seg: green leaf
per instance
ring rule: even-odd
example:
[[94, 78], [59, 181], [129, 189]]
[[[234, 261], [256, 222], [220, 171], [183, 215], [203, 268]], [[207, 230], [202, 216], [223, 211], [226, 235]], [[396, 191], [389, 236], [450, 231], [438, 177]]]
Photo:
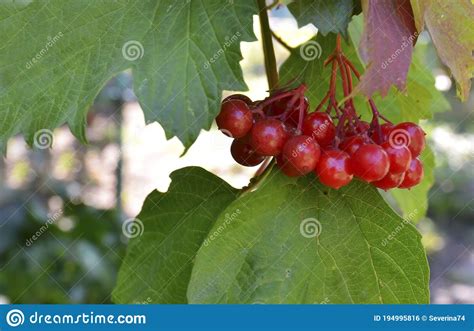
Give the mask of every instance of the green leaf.
[[409, 190], [403, 189], [396, 189], [390, 190], [390, 192], [396, 201], [403, 214], [403, 218], [412, 222], [418, 221], [425, 216], [428, 208], [428, 194], [430, 189], [434, 183], [434, 175], [435, 161], [433, 153], [428, 145], [419, 158], [423, 162], [424, 172], [424, 177], [421, 183]]
[[316, 38], [314, 38], [307, 42], [292, 50], [290, 55], [286, 61], [281, 65], [279, 72], [282, 85], [295, 81], [299, 83], [305, 83], [308, 88], [306, 95], [312, 108], [318, 104], [327, 92], [329, 85], [330, 68], [324, 68], [323, 63], [326, 58], [333, 52], [336, 42], [336, 35], [332, 34], [324, 36], [318, 34]]
[[80, 140], [85, 142], [85, 119], [88, 108], [101, 88], [111, 77], [128, 68], [132, 68], [134, 75], [134, 88], [145, 114], [146, 122], [160, 121], [168, 137], [177, 136], [187, 148], [193, 143], [202, 128], [208, 129], [219, 110], [221, 93], [224, 89], [237, 90], [246, 89], [239, 63], [241, 59], [240, 42], [254, 40], [252, 20], [257, 11], [254, 1], [176, 1], [126, 0], [89, 2], [68, 0], [35, 0], [24, 6], [0, 3], [0, 27], [5, 38], [0, 49], [0, 87], [1, 103], [0, 144], [4, 144], [9, 137], [18, 132], [24, 133], [31, 144], [35, 134], [41, 129], [51, 129], [66, 122]]
[[178, 170], [171, 175], [172, 181], [168, 192], [162, 193], [155, 191], [148, 196], [140, 213], [137, 218], [142, 225], [144, 230], [143, 234], [131, 240], [128, 247], [126, 257], [123, 262], [119, 273], [117, 285], [113, 293], [115, 303], [186, 303], [186, 291], [196, 253], [211, 229], [218, 216], [236, 196], [237, 191], [218, 177], [200, 168], [190, 167]]
[[258, 190], [242, 196], [227, 207], [225, 213], [231, 213], [238, 209], [242, 212], [230, 223], [221, 215], [214, 226], [214, 231], [225, 225], [225, 229], [198, 252], [188, 291], [189, 303], [414, 303], [429, 303], [429, 272], [426, 258], [419, 234], [414, 227], [397, 216], [372, 186], [356, 181], [341, 190], [332, 190], [322, 185], [311, 175], [295, 180], [274, 171]]
[[347, 27], [354, 11], [356, 10], [358, 1], [356, 1], [356, 5], [353, 0], [340, 0], [336, 1], [314, 0], [296, 0], [289, 4], [288, 8], [295, 17], [298, 23], [298, 26], [301, 27], [311, 23], [316, 27], [321, 34], [326, 35], [331, 32], [347, 35]]

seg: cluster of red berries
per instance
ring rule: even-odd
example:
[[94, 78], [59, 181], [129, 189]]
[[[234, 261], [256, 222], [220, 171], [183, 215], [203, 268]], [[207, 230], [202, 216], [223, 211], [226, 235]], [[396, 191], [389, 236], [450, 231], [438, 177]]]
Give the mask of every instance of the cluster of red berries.
[[236, 162], [245, 166], [255, 166], [261, 163], [266, 157], [275, 156], [278, 165], [285, 174], [292, 177], [305, 175], [314, 171], [322, 183], [336, 189], [348, 184], [352, 180], [354, 175], [365, 181], [385, 190], [397, 187], [402, 188], [409, 188], [418, 184], [423, 176], [423, 166], [418, 158], [425, 145], [425, 134], [419, 126], [413, 123], [406, 122], [395, 125], [386, 122], [375, 131], [368, 122], [359, 121], [357, 128], [348, 126], [344, 128], [343, 140], [337, 134], [337, 128], [329, 113], [319, 111], [308, 114], [308, 101], [304, 98], [302, 112], [302, 129], [299, 133], [298, 126], [300, 109], [291, 104], [291, 97], [286, 97], [264, 106], [262, 115], [258, 106], [263, 101], [253, 102], [245, 96], [237, 94], [223, 100], [221, 111], [216, 119], [219, 129], [231, 137], [235, 138], [231, 146], [231, 153]]
[[[216, 119], [219, 129], [235, 139], [231, 147], [232, 156], [240, 164], [246, 166], [256, 166], [269, 157], [276, 157], [276, 163], [285, 174], [292, 177], [305, 175], [314, 171], [321, 182], [327, 186], [337, 189], [350, 183], [354, 176], [385, 190], [393, 188], [410, 188], [420, 183], [423, 177], [423, 165], [418, 157], [425, 147], [425, 133], [416, 123], [406, 122], [394, 125], [380, 114], [372, 100], [368, 99], [373, 116], [370, 123], [360, 119], [356, 112], [352, 98], [352, 72], [359, 79], [360, 74], [342, 53], [339, 38], [335, 52], [325, 61], [325, 65], [332, 63], [332, 70], [329, 91], [313, 112], [309, 113], [309, 104], [304, 94], [306, 89], [304, 84], [292, 90], [274, 91], [270, 97], [254, 102], [244, 95], [234, 94], [223, 100], [220, 112]], [[336, 79], [338, 68], [340, 73], [344, 99], [343, 106], [336, 101]], [[386, 120], [386, 124], [379, 124], [380, 119]], [[327, 102], [326, 110], [321, 110]]]

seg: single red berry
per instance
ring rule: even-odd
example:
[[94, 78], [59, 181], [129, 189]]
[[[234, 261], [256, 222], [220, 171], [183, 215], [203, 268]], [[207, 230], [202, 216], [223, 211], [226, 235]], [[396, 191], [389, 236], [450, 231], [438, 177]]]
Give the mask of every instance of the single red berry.
[[220, 114], [216, 117], [216, 121], [219, 129], [225, 133], [225, 134], [234, 138], [239, 138], [245, 136], [249, 132], [252, 127], [253, 123], [253, 118], [252, 113], [247, 104], [241, 100], [233, 99], [226, 102], [222, 104]]
[[367, 182], [373, 182], [381, 179], [388, 173], [390, 165], [389, 158], [386, 152], [379, 145], [373, 144], [367, 144], [360, 147], [351, 157], [351, 164], [354, 174]]
[[241, 94], [233, 94], [223, 99], [222, 103], [224, 103], [230, 100], [240, 100], [244, 102], [249, 106], [253, 104], [253, 102], [248, 96]]
[[404, 146], [394, 146], [387, 141], [380, 146], [384, 149], [387, 154], [389, 158], [390, 164], [389, 173], [396, 174], [403, 173], [408, 170], [412, 158], [412, 154], [408, 148]]
[[372, 184], [377, 187], [386, 191], [387, 190], [398, 187], [402, 182], [405, 176], [405, 173], [401, 173], [395, 174], [389, 172], [385, 177], [380, 180], [373, 182]]
[[332, 188], [337, 189], [350, 183], [353, 177], [353, 176], [350, 164], [350, 156], [345, 152], [337, 150], [327, 150], [322, 152], [320, 160], [316, 167], [316, 173], [320, 181], [325, 185]]
[[348, 153], [350, 155], [354, 154], [360, 147], [361, 146], [365, 144], [364, 140], [361, 136], [355, 135], [350, 137], [346, 138], [340, 143], [339, 148], [344, 151]]
[[378, 144], [382, 144], [383, 142], [387, 141], [390, 134], [390, 133], [394, 127], [393, 125], [389, 123], [385, 123], [380, 126], [380, 136], [379, 133], [379, 129], [378, 131], [376, 127], [371, 135], [372, 140]]
[[265, 119], [260, 121], [256, 122], [252, 129], [251, 134], [251, 143], [254, 148], [258, 154], [265, 156], [274, 156], [278, 155], [281, 151], [285, 143], [288, 138], [288, 134], [284, 125], [281, 121], [274, 119]]
[[333, 141], [335, 137], [336, 133], [336, 129], [331, 118], [327, 113], [323, 112], [313, 112], [306, 117], [303, 123], [303, 134], [307, 135], [314, 138], [320, 146], [324, 147], [330, 145]]
[[231, 146], [231, 154], [235, 161], [241, 165], [250, 167], [255, 166], [261, 163], [265, 158], [265, 157], [258, 154], [254, 149], [250, 143], [249, 135], [238, 139], [234, 139]]
[[407, 146], [411, 152], [413, 157], [418, 157], [425, 147], [425, 134], [423, 130], [416, 124], [411, 122], [404, 122], [395, 126], [391, 131], [389, 135], [388, 140], [392, 145], [397, 146]]
[[402, 188], [410, 188], [420, 183], [423, 178], [424, 174], [424, 171], [423, 166], [421, 162], [418, 158], [414, 158], [411, 162], [409, 168], [405, 173], [405, 176], [403, 182], [397, 187]]
[[308, 136], [302, 135], [295, 136], [288, 139], [283, 148], [282, 152], [277, 159], [277, 161], [282, 171], [288, 176], [292, 177], [305, 175], [314, 170], [321, 154], [320, 147], [314, 139]]
[[[269, 116], [277, 116], [287, 112], [284, 121], [285, 125], [290, 128], [296, 128], [299, 122], [300, 110], [299, 106], [301, 100], [297, 99], [292, 106], [289, 104], [294, 96], [290, 96], [285, 98], [278, 100], [267, 106], [263, 108], [263, 112]], [[304, 98], [303, 107], [303, 111], [302, 115], [304, 119], [307, 116], [309, 105], [307, 98]]]

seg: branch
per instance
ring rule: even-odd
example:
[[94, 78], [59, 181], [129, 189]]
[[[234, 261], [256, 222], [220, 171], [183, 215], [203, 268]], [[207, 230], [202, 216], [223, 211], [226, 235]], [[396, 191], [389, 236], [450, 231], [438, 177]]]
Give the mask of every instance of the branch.
[[262, 43], [264, 55], [265, 67], [269, 88], [270, 91], [276, 89], [278, 85], [278, 75], [275, 55], [274, 51], [271, 31], [269, 26], [269, 22], [265, 0], [257, 0], [258, 5], [259, 9], [259, 18], [261, 31]]

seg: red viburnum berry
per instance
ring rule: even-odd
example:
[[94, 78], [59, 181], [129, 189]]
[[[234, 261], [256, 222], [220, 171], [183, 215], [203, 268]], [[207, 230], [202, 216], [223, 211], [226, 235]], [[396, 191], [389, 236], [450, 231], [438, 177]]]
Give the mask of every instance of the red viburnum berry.
[[234, 139], [231, 146], [231, 154], [235, 161], [241, 165], [250, 167], [255, 166], [261, 163], [265, 158], [265, 157], [258, 154], [255, 150], [250, 143], [249, 135], [238, 139]]
[[360, 147], [361, 146], [365, 144], [364, 139], [360, 136], [356, 135], [345, 138], [341, 143], [340, 142], [339, 148], [344, 151], [348, 153], [350, 155], [354, 154]]
[[391, 131], [392, 131], [393, 127], [394, 127], [393, 124], [387, 123], [380, 125], [380, 135], [379, 133], [379, 129], [378, 131], [376, 127], [371, 135], [372, 140], [378, 144], [382, 144], [382, 143], [387, 141]]
[[322, 152], [319, 162], [316, 167], [316, 173], [319, 179], [323, 184], [332, 188], [337, 189], [350, 183], [353, 177], [350, 162], [350, 156], [346, 152], [337, 150], [328, 150]]
[[367, 144], [360, 147], [351, 157], [351, 164], [354, 175], [368, 182], [376, 181], [381, 179], [388, 173], [390, 165], [389, 158], [386, 152], [379, 145], [373, 144]]
[[321, 147], [325, 147], [331, 144], [335, 137], [336, 133], [336, 129], [331, 118], [327, 113], [323, 112], [313, 112], [307, 116], [304, 120], [302, 129], [304, 134], [314, 138], [318, 143]]
[[308, 136], [302, 135], [295, 136], [288, 139], [283, 148], [282, 152], [277, 159], [277, 162], [283, 172], [287, 175], [291, 177], [306, 175], [315, 169], [320, 157], [320, 147], [314, 139]]
[[373, 182], [372, 184], [377, 187], [386, 191], [387, 190], [398, 187], [402, 182], [405, 176], [405, 173], [401, 173], [395, 174], [389, 172], [385, 177], [380, 180]]
[[216, 122], [219, 129], [225, 133], [225, 134], [234, 138], [239, 138], [245, 136], [249, 132], [252, 127], [253, 123], [253, 118], [252, 113], [248, 106], [244, 101], [236, 99], [232, 99], [223, 103], [219, 114], [216, 118]]
[[412, 155], [410, 151], [407, 147], [403, 146], [393, 146], [390, 142], [386, 142], [379, 146], [381, 146], [387, 154], [389, 158], [390, 164], [389, 173], [396, 174], [403, 173], [408, 170], [412, 157]]
[[258, 154], [265, 156], [274, 156], [278, 155], [281, 151], [285, 143], [288, 138], [288, 134], [284, 125], [281, 121], [274, 119], [266, 119], [256, 122], [252, 129], [251, 134], [251, 144]]
[[253, 102], [248, 96], [241, 94], [233, 94], [223, 99], [222, 103], [224, 103], [230, 100], [240, 100], [244, 102], [249, 106], [253, 104]]
[[388, 142], [395, 146], [406, 146], [411, 152], [413, 158], [416, 158], [424, 150], [425, 146], [425, 133], [417, 124], [409, 122], [404, 122], [396, 125], [391, 131], [388, 138]]
[[421, 162], [418, 158], [414, 158], [411, 162], [409, 168], [405, 173], [405, 176], [403, 182], [397, 187], [402, 188], [410, 188], [420, 183], [423, 178], [424, 174], [423, 166]]

